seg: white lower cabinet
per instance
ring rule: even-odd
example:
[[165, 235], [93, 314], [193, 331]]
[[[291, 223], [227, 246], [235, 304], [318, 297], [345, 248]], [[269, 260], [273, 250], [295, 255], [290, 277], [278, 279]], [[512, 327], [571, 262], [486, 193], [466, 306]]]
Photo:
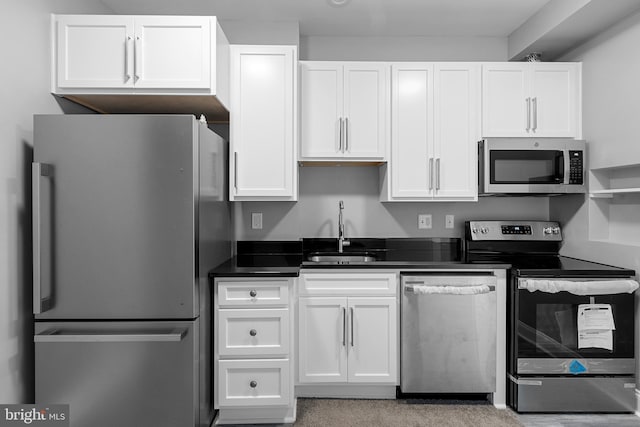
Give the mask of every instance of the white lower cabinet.
[[293, 339], [292, 306], [293, 279], [283, 278], [260, 279], [256, 278], [219, 278], [215, 280], [214, 303], [214, 407], [219, 410], [216, 424], [291, 423], [295, 420], [294, 373], [292, 345]]
[[[298, 325], [298, 379], [300, 384], [383, 384], [396, 385], [398, 381], [398, 307], [396, 274], [390, 273], [352, 273], [318, 274], [310, 273], [301, 275], [299, 286]], [[375, 283], [387, 282], [385, 287], [376, 286], [355, 290], [349, 284], [366, 282], [367, 276]], [[380, 295], [381, 289], [386, 287], [387, 296]]]

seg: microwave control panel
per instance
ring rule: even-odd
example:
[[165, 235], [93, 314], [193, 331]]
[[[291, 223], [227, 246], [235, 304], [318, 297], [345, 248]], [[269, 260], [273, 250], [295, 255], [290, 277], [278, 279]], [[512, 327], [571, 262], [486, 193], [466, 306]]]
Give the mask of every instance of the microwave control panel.
[[584, 182], [583, 151], [579, 150], [569, 150], [569, 165], [570, 163], [569, 172], [569, 184], [582, 185]]

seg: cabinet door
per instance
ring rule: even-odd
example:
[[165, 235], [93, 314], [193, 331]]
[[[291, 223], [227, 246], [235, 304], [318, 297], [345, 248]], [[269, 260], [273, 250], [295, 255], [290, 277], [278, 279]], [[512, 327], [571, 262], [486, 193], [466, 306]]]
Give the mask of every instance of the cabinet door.
[[135, 23], [135, 84], [136, 88], [192, 88], [196, 89], [207, 88], [211, 86], [210, 70], [211, 66], [210, 19], [206, 17], [153, 16], [135, 16]]
[[435, 195], [436, 199], [457, 200], [477, 200], [477, 142], [480, 138], [480, 64], [464, 63], [443, 63], [435, 65], [434, 80], [434, 119]]
[[578, 63], [536, 63], [532, 70], [532, 133], [537, 136], [544, 137], [575, 137], [577, 133], [577, 117], [579, 106], [579, 100]]
[[297, 166], [295, 155], [295, 91], [296, 83], [294, 69], [296, 62], [296, 52], [294, 46], [232, 46], [231, 75], [232, 83], [230, 120], [231, 124], [230, 131], [232, 157], [230, 166], [231, 200], [297, 200], [297, 191], [295, 181]]
[[123, 16], [88, 15], [65, 15], [56, 18], [57, 44], [57, 86], [63, 88], [133, 88], [134, 82], [134, 49], [133, 45], [134, 29], [133, 17]]
[[398, 360], [397, 309], [397, 301], [395, 297], [380, 297], [358, 298], [350, 297], [348, 301], [349, 320], [348, 325], [349, 332], [348, 353], [348, 378], [350, 383], [397, 383]]
[[300, 90], [301, 90], [301, 158], [329, 158], [342, 157], [342, 141], [344, 128], [343, 117], [343, 68], [341, 64], [329, 62], [302, 62], [300, 66], [301, 74]]
[[312, 297], [299, 299], [299, 361], [299, 382], [306, 383], [347, 382], [347, 299], [339, 297]]
[[370, 158], [381, 158], [385, 157], [388, 110], [388, 66], [382, 63], [349, 63], [344, 65], [344, 120], [343, 151], [345, 157]]
[[531, 127], [530, 116], [531, 102], [529, 92], [527, 69], [528, 63], [500, 63], [498, 64], [484, 64], [483, 69], [483, 84], [482, 88], [483, 104], [482, 109], [483, 117], [482, 136], [487, 137], [516, 137], [529, 136]]
[[392, 130], [391, 157], [389, 167], [391, 171], [391, 197], [396, 198], [428, 198], [432, 196], [434, 183], [432, 172], [435, 160], [432, 147], [433, 139], [433, 64], [414, 64], [392, 65]]

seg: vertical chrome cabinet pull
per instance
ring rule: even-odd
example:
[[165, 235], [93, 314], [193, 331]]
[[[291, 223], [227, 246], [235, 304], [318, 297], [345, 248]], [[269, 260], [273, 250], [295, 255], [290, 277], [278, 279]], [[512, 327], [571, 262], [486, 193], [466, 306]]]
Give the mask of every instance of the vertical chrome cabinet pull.
[[429, 178], [428, 176], [429, 182], [429, 190], [432, 190], [433, 188], [433, 175], [434, 167], [433, 163], [434, 159], [433, 158], [429, 158], [429, 168], [428, 172]]
[[339, 118], [339, 145], [338, 150], [339, 152], [343, 152], [343, 126], [344, 126], [343, 122], [343, 118]]
[[527, 124], [526, 131], [529, 132], [531, 128], [531, 98], [527, 97], [529, 98], [526, 98], [527, 110], [526, 117], [527, 115]]
[[347, 152], [348, 152], [349, 148], [349, 123], [348, 118], [346, 118], [344, 119], [345, 125], [345, 130], [344, 134], [345, 146], [344, 151]]
[[537, 97], [533, 97], [535, 98], [532, 98], [533, 110], [532, 117], [533, 115], [533, 125], [532, 129], [533, 131], [537, 130]]
[[131, 77], [129, 60], [129, 45], [131, 41], [131, 36], [127, 36], [125, 43], [125, 82], [129, 81]]
[[136, 36], [135, 40], [134, 49], [134, 55], [136, 59], [134, 62], [134, 69], [135, 81], [139, 80], [142, 72], [142, 59], [138, 60], [138, 58], [142, 53], [142, 51], [140, 47], [140, 36]]
[[436, 161], [436, 190], [439, 190], [440, 188], [440, 158], [437, 158]]
[[51, 177], [53, 171], [51, 165], [33, 162], [32, 167], [32, 227], [33, 249], [33, 314], [39, 314], [47, 310], [43, 310], [41, 291], [41, 219], [42, 221], [40, 200], [41, 190], [40, 182], [42, 176]]
[[351, 334], [350, 332], [351, 347], [354, 347], [354, 311], [353, 307], [350, 307], [350, 316]]
[[343, 324], [342, 331], [342, 343], [343, 347], [346, 346], [346, 309], [344, 306], [342, 309]]
[[234, 187], [237, 194], [238, 186], [238, 152], [234, 152]]

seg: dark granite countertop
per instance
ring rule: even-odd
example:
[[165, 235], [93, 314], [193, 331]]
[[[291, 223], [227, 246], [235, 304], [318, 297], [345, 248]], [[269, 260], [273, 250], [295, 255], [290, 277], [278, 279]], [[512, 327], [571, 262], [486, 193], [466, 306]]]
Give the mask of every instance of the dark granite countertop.
[[332, 262], [316, 262], [306, 261], [309, 255], [316, 252], [326, 253], [335, 251], [336, 239], [324, 238], [313, 238], [294, 241], [237, 241], [237, 255], [211, 271], [208, 277], [297, 277], [302, 269], [308, 270], [313, 269], [325, 270], [336, 269], [387, 269], [404, 271], [454, 269], [503, 269], [510, 268], [510, 264], [498, 263], [467, 263], [463, 262], [461, 239], [451, 238], [395, 238], [389, 239], [371, 238], [351, 239], [351, 246], [345, 247], [344, 254], [365, 253], [374, 255], [377, 260], [368, 262], [352, 262], [347, 264]]

